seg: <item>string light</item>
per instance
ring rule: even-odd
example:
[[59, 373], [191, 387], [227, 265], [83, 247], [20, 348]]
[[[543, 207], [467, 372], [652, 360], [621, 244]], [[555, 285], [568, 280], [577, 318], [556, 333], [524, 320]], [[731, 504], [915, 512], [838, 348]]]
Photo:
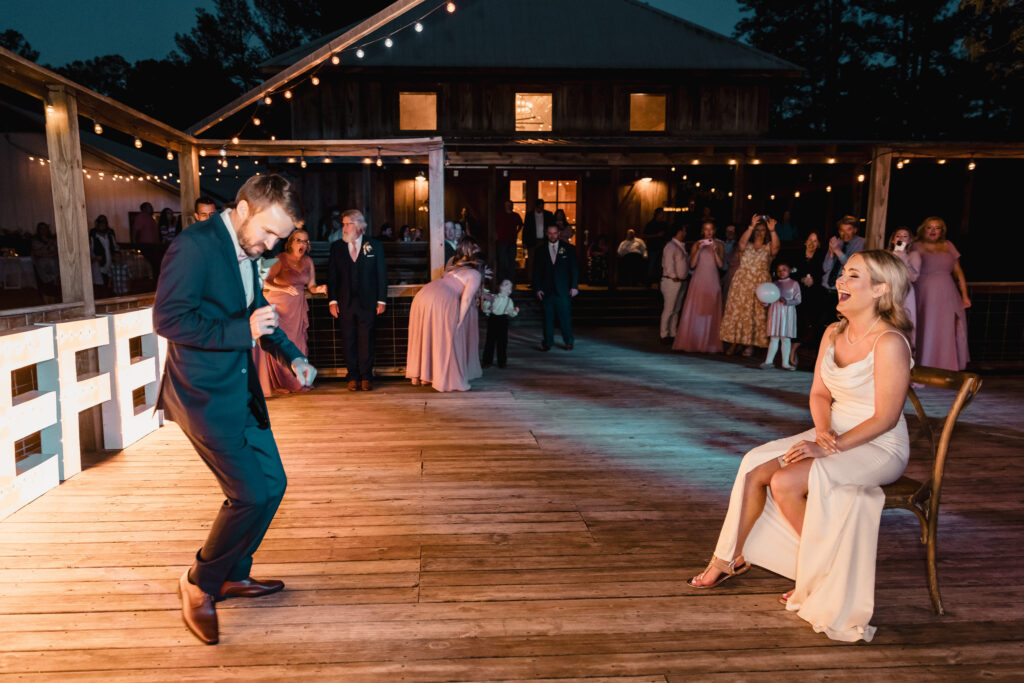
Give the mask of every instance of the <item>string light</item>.
[[220, 150], [220, 156], [222, 157], [226, 157], [227, 155], [227, 153], [226, 148], [222, 147]]
[[270, 95], [266, 95], [263, 100], [265, 105], [269, 105], [272, 104], [272, 99]]
[[748, 194], [746, 198], [748, 199], [746, 200], [751, 200], [753, 199], [753, 195], [752, 194]]
[[285, 90], [283, 94], [284, 98], [287, 99], [291, 99], [293, 95], [291, 90]]
[[390, 36], [385, 39], [384, 43], [385, 47], [390, 48], [392, 47], [394, 43], [391, 37]]
[[356, 54], [357, 58], [362, 59], [365, 57], [365, 53], [363, 49], [359, 48], [358, 50], [357, 48]]
[[448, 2], [446, 5], [446, 11], [450, 14], [454, 13], [456, 10], [456, 6], [455, 2]]
[[737, 160], [735, 159], [729, 159], [728, 162], [729, 165], [734, 166], [737, 164]]
[[691, 160], [691, 164], [694, 165], [698, 165], [700, 164], [700, 160], [696, 158], [695, 158]]
[[173, 161], [174, 157], [173, 151], [169, 148], [168, 148], [166, 152], [166, 156], [167, 160], [172, 161]]
[[789, 164], [791, 165], [795, 165], [799, 163], [797, 158], [790, 158], [789, 160]]
[[940, 165], [945, 165], [947, 160], [943, 158], [944, 159], [938, 159], [937, 162]]
[[423, 25], [421, 22], [417, 22], [414, 27], [414, 29], [417, 33], [421, 33], [423, 30]]
[[751, 160], [751, 164], [754, 165], [759, 165], [761, 164], [761, 160], [757, 158], [755, 158]]
[[239, 139], [237, 136], [233, 136], [231, 140], [232, 144], [236, 145], [239, 144]]
[[896, 168], [898, 169], [902, 169], [904, 165], [904, 162], [902, 161], [898, 161], [896, 164]]
[[313, 76], [311, 79], [311, 83], [313, 86], [317, 86], [320, 84], [320, 80], [317, 76]]
[[340, 56], [336, 54], [331, 57], [331, 63], [335, 66], [339, 65], [341, 61]]
[[199, 156], [202, 157], [206, 157], [207, 155], [207, 153], [206, 149], [200, 149], [199, 152]]
[[404, 158], [402, 161], [402, 163], [407, 165], [411, 163], [411, 160], [408, 158]]
[[672, 166], [670, 170], [672, 173], [676, 172], [676, 167], [674, 166]]
[[253, 117], [252, 121], [255, 126], [260, 126], [261, 124], [261, 119], [258, 117]]
[[976, 164], [974, 160], [970, 160], [967, 166], [967, 169], [972, 171], [976, 169]]
[[795, 191], [794, 193], [794, 197], [797, 198], [799, 198], [801, 194], [800, 191]]
[[826, 163], [831, 165], [836, 163], [836, 158], [832, 157], [830, 157], [826, 159]]
[[99, 122], [94, 120], [93, 123], [93, 130], [96, 135], [102, 135], [103, 131], [103, 127]]
[[863, 183], [865, 179], [865, 175], [863, 174], [859, 174], [857, 177], [857, 182], [862, 183]]
[[825, 187], [826, 191], [826, 192], [831, 193], [832, 191], [832, 187], [833, 186], [829, 185]]
[[140, 138], [136, 137], [135, 136], [134, 143], [135, 148], [140, 149], [142, 148], [143, 144]]
[[774, 196], [776, 195], [772, 194], [770, 196], [770, 200], [774, 201], [776, 197]]
[[369, 164], [373, 163], [373, 160], [367, 157], [363, 159], [363, 163], [365, 164]]
[[307, 167], [307, 162], [305, 158], [304, 159], [304, 154], [300, 149], [300, 167], [304, 169], [305, 168]]
[[381, 167], [383, 166], [383, 162], [381, 156], [381, 147], [378, 147], [378, 151], [376, 159], [376, 165], [377, 167]]

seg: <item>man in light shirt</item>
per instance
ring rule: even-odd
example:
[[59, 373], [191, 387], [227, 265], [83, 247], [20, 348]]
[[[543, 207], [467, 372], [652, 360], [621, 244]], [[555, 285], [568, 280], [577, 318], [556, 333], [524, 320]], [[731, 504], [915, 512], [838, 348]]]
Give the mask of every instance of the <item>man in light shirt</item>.
[[619, 284], [626, 286], [640, 284], [646, 270], [645, 262], [648, 257], [647, 247], [643, 239], [637, 237], [633, 229], [629, 229], [624, 240], [619, 245], [617, 251], [619, 258], [619, 269], [620, 273]]
[[664, 300], [663, 310], [661, 315], [660, 338], [663, 344], [670, 345], [674, 338], [689, 274], [688, 256], [684, 242], [686, 231], [685, 227], [679, 227], [672, 239], [667, 242], [663, 251], [660, 287]]

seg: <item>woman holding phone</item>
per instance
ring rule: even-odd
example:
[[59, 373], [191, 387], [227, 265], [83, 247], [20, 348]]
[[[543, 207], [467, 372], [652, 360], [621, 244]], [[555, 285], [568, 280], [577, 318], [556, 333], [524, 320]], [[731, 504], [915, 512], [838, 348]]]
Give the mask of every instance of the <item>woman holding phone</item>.
[[[912, 250], [913, 244], [913, 238], [909, 228], [905, 226], [900, 226], [891, 235], [887, 248], [907, 266], [910, 282], [915, 284], [920, 274], [922, 260], [920, 253]], [[916, 298], [914, 288], [912, 285], [907, 296], [905, 305], [912, 327], [910, 337], [911, 344], [916, 347], [916, 329], [917, 321]]]
[[672, 347], [675, 350], [704, 353], [717, 353], [722, 351], [720, 332], [722, 313], [722, 293], [719, 272], [724, 263], [724, 242], [715, 238], [715, 226], [713, 221], [705, 220], [702, 225], [702, 239], [691, 246], [689, 264], [691, 271], [690, 284]]

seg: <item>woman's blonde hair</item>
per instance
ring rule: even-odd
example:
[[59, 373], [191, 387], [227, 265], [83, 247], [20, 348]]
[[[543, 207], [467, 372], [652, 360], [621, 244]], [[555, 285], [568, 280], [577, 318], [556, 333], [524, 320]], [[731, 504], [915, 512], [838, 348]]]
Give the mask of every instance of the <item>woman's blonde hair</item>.
[[947, 232], [947, 226], [945, 222], [941, 217], [935, 216], [928, 216], [918, 227], [915, 238], [917, 241], [924, 242], [925, 241], [925, 234], [929, 223], [934, 221], [940, 224], [940, 235], [937, 241], [945, 241]]
[[[857, 253], [864, 260], [872, 285], [887, 284], [889, 289], [875, 301], [875, 309], [878, 316], [909, 339], [912, 326], [905, 304], [911, 286], [908, 269], [902, 260], [888, 251], [880, 250], [870, 250]], [[849, 322], [841, 314], [837, 333], [843, 332]]]

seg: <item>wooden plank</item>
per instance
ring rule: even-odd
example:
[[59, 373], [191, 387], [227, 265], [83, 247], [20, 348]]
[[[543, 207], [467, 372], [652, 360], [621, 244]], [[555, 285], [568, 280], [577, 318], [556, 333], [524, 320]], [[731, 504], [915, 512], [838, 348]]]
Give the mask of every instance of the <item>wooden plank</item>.
[[430, 150], [429, 157], [428, 179], [429, 231], [428, 236], [430, 255], [430, 271], [432, 280], [440, 278], [443, 274], [444, 262], [444, 236], [445, 204], [444, 197], [445, 153], [443, 148]]
[[888, 208], [889, 190], [893, 157], [893, 152], [890, 148], [878, 147], [874, 151], [871, 167], [867, 214], [867, 224], [865, 238], [867, 249], [883, 249], [885, 238]]
[[178, 157], [180, 187], [180, 210], [183, 229], [195, 222], [194, 211], [195, 202], [201, 193], [198, 157], [198, 151], [195, 145], [188, 143], [184, 143]]
[[62, 296], [65, 303], [82, 302], [85, 315], [89, 316], [95, 314], [95, 303], [92, 284], [91, 261], [87, 225], [84, 183], [79, 132], [77, 103], [75, 97], [62, 88], [56, 87], [49, 90], [45, 107], [45, 126], [53, 200]]

